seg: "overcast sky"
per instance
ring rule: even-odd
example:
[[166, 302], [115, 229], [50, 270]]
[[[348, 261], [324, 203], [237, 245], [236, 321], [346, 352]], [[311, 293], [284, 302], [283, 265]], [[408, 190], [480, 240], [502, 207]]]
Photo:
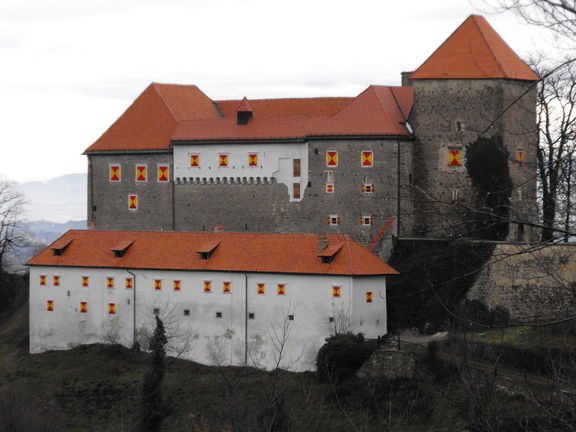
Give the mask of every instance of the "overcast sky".
[[113, 123], [150, 82], [196, 84], [210, 97], [216, 99], [327, 96], [355, 96], [370, 84], [399, 85], [400, 72], [416, 68], [472, 13], [485, 15], [491, 24], [519, 55], [526, 57], [553, 42], [537, 29], [523, 25], [514, 15], [488, 15], [482, 0], [412, 0], [396, 1], [374, 0], [294, 0], [282, 2], [267, 0], [0, 0], [0, 174], [17, 181], [44, 180], [66, 174], [86, 171], [86, 159], [80, 154]]

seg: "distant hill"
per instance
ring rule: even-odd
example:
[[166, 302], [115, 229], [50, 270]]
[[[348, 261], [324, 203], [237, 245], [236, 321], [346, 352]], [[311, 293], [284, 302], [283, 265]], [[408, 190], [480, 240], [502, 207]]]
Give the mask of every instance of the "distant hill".
[[32, 235], [34, 241], [46, 244], [50, 244], [68, 230], [73, 229], [86, 229], [86, 220], [75, 220], [62, 223], [53, 222], [42, 220], [39, 221], [34, 221], [25, 223], [26, 228]]
[[43, 182], [28, 182], [19, 184], [18, 188], [24, 195], [27, 201], [24, 211], [24, 216], [27, 221], [46, 221], [62, 223], [86, 219], [87, 193], [87, 176], [84, 172], [79, 174], [69, 174], [62, 176]]

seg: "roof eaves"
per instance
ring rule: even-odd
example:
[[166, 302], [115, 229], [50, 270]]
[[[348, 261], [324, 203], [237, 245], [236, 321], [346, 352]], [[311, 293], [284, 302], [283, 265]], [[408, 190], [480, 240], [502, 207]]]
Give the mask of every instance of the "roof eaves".
[[297, 138], [256, 138], [252, 139], [246, 138], [229, 138], [207, 139], [199, 139], [173, 140], [171, 141], [172, 145], [179, 145], [202, 144], [219, 144], [223, 143], [246, 144], [252, 144], [256, 143], [260, 144], [287, 143], [300, 143], [305, 142], [306, 138], [304, 137], [299, 137]]
[[125, 155], [132, 154], [140, 154], [144, 153], [149, 154], [168, 154], [173, 152], [171, 148], [166, 148], [162, 149], [141, 149], [119, 150], [100, 150], [84, 151], [81, 155], [108, 155], [121, 154]]

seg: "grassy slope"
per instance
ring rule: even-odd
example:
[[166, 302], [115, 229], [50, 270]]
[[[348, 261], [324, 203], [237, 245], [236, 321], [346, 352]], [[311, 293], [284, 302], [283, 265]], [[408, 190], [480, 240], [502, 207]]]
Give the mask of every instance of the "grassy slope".
[[[149, 366], [149, 354], [109, 345], [86, 345], [67, 351], [54, 351], [33, 355], [28, 354], [28, 317], [26, 305], [0, 327], [0, 416], [11, 411], [21, 412], [19, 404], [27, 404], [33, 398], [47, 409], [34, 408], [17, 415], [36, 418], [35, 423], [44, 425], [39, 430], [77, 431], [88, 430], [117, 431], [130, 430], [137, 411], [142, 380]], [[165, 425], [172, 430], [194, 430], [207, 423], [210, 430], [224, 430], [228, 426], [236, 430], [248, 430], [276, 415], [279, 408], [271, 414], [269, 408], [271, 400], [280, 392], [283, 396], [283, 407], [289, 419], [290, 430], [312, 431], [317, 430], [349, 430], [350, 426], [344, 414], [326, 396], [331, 393], [330, 389], [317, 384], [316, 374], [268, 373], [251, 368], [220, 368], [204, 366], [192, 362], [168, 359], [169, 366], [165, 381], [165, 394], [172, 412]], [[31, 426], [24, 425], [13, 430], [32, 430]]]
[[[421, 364], [414, 380], [400, 382], [368, 382], [353, 378], [336, 393], [329, 384], [318, 384], [315, 373], [265, 372], [250, 368], [222, 368], [203, 366], [192, 362], [169, 359], [169, 366], [165, 381], [165, 394], [172, 412], [165, 422], [165, 431], [252, 431], [267, 430], [271, 421], [281, 421], [276, 430], [315, 431], [385, 430], [394, 425], [401, 431], [463, 431], [474, 419], [473, 415], [494, 410], [504, 424], [515, 425], [518, 418], [533, 415], [526, 405], [504, 394], [490, 392], [482, 407], [472, 405], [466, 392], [450, 372], [444, 379], [428, 364]], [[146, 354], [111, 345], [85, 345], [68, 351], [55, 351], [34, 355], [28, 354], [28, 313], [25, 305], [0, 326], [0, 416], [3, 424], [11, 421], [14, 425], [0, 431], [128, 431], [132, 429], [139, 402], [142, 379], [148, 368], [150, 357]]]

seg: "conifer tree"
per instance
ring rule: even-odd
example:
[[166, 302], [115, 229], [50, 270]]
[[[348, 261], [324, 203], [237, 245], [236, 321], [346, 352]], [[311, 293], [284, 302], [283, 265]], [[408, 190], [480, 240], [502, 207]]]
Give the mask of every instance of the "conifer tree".
[[162, 383], [165, 372], [165, 347], [167, 340], [165, 333], [164, 324], [157, 314], [156, 317], [156, 326], [153, 337], [150, 341], [149, 348], [152, 353], [152, 362], [150, 371], [146, 374], [143, 385], [140, 411], [139, 432], [154, 432], [159, 431], [163, 420], [167, 415], [167, 410], [164, 401], [162, 391]]

